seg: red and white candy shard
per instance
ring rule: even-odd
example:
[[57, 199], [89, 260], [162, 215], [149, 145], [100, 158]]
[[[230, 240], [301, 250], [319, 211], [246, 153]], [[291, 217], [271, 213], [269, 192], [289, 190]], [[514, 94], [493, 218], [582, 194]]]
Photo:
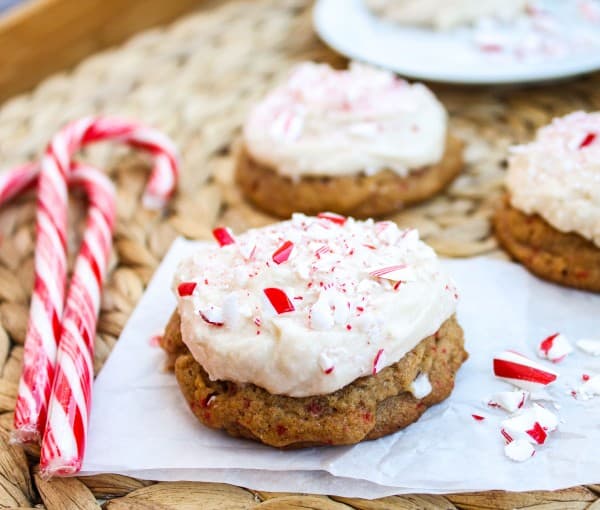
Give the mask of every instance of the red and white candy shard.
[[210, 305], [199, 311], [199, 313], [202, 319], [207, 323], [214, 326], [224, 326], [224, 319], [223, 310], [219, 307], [212, 305]]
[[320, 353], [318, 360], [319, 366], [324, 374], [330, 374], [335, 369], [334, 363], [330, 356], [324, 351]]
[[220, 246], [224, 246], [235, 243], [235, 240], [231, 232], [228, 228], [223, 227], [219, 227], [214, 229], [212, 233], [214, 237]]
[[416, 399], [420, 399], [424, 398], [431, 393], [432, 387], [427, 374], [425, 373], [420, 373], [413, 381], [410, 386], [409, 390]]
[[592, 144], [596, 140], [597, 136], [595, 133], [587, 133], [583, 138], [579, 144], [579, 149], [581, 149], [586, 147]]
[[504, 436], [513, 440], [522, 439], [537, 444], [545, 444], [549, 432], [554, 431], [558, 425], [558, 420], [555, 414], [543, 407], [536, 404], [532, 407], [515, 416], [502, 421], [501, 424]]
[[497, 377], [518, 387], [526, 390], [532, 392], [542, 388], [553, 382], [557, 379], [558, 374], [552, 370], [520, 354], [513, 351], [505, 351], [493, 358], [493, 369], [494, 373]]
[[281, 289], [273, 287], [271, 288], [265, 288], [263, 291], [267, 299], [277, 314], [281, 314], [289, 312], [296, 310], [285, 292]]
[[499, 392], [493, 395], [488, 399], [487, 404], [489, 407], [501, 408], [511, 413], [515, 412], [519, 409], [523, 408], [529, 394], [527, 391], [521, 390], [511, 391]]
[[347, 222], [347, 218], [341, 215], [335, 213], [329, 212], [323, 212], [318, 214], [317, 213], [317, 217], [321, 219], [324, 219], [339, 225], [343, 225]]
[[581, 339], [576, 342], [577, 347], [586, 353], [595, 356], [600, 356], [600, 339]]
[[294, 243], [288, 240], [283, 243], [272, 255], [272, 260], [278, 265], [283, 263], [287, 261], [290, 257], [294, 248]]
[[569, 354], [573, 352], [573, 347], [567, 338], [563, 335], [559, 333], [555, 333], [541, 341], [538, 347], [538, 355], [540, 358], [547, 359], [555, 363], [559, 362]]
[[194, 282], [182, 282], [177, 286], [179, 296], [183, 297], [192, 295], [194, 290], [195, 289], [197, 284]]
[[381, 371], [385, 366], [385, 354], [384, 349], [379, 349], [373, 360], [372, 369], [372, 375], [375, 375]]
[[531, 443], [527, 441], [522, 439], [512, 441], [508, 442], [504, 447], [504, 452], [506, 456], [511, 460], [517, 462], [522, 462], [527, 460], [531, 458], [535, 453], [535, 448]]
[[375, 278], [381, 278], [393, 281], [413, 281], [416, 279], [414, 270], [406, 265], [402, 264], [398, 265], [393, 265], [384, 267], [369, 269], [369, 275]]
[[592, 376], [587, 376], [587, 380], [575, 391], [574, 396], [579, 400], [588, 400], [596, 396], [600, 396], [600, 375], [596, 375]]

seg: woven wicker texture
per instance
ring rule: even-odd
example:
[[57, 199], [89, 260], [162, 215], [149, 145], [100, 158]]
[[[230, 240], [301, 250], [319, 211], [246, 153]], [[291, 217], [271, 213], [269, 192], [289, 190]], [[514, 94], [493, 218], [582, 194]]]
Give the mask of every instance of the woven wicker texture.
[[[148, 171], [147, 161], [114, 146], [95, 146], [86, 151], [85, 158], [108, 169], [118, 187], [118, 221], [110, 273], [106, 283], [96, 343], [95, 369], [99, 371], [154, 270], [175, 236], [207, 240], [215, 223], [230, 225], [236, 231], [273, 221], [244, 203], [232, 182], [233, 156], [241, 122], [247, 111], [296, 61], [312, 59], [343, 66], [346, 62], [318, 41], [311, 27], [310, 3], [300, 0], [263, 0], [252, 2], [227, 2], [184, 18], [166, 29], [143, 32], [120, 48], [90, 57], [72, 71], [49, 78], [32, 93], [14, 98], [0, 107], [0, 158], [3, 168], [38, 157], [52, 134], [67, 121], [89, 113], [111, 113], [140, 119], [170, 134], [179, 146], [184, 163], [179, 193], [165, 213], [143, 211], [139, 200]], [[99, 508], [98, 499], [107, 500], [105, 508], [208, 509], [279, 508], [326, 509], [475, 509], [479, 508], [600, 509], [600, 486], [579, 487], [563, 491], [516, 494], [497, 492], [445, 496], [403, 496], [372, 501], [291, 494], [274, 494], [218, 484], [192, 483], [156, 483], [112, 475], [44, 482], [36, 473], [36, 447], [25, 450], [7, 444], [20, 371], [33, 270], [35, 203], [29, 195], [0, 210], [0, 507]], [[500, 195], [507, 146], [530, 139], [535, 128], [555, 117], [577, 109], [600, 110], [600, 73], [568, 82], [527, 89], [435, 88], [452, 115], [452, 131], [467, 142], [465, 171], [444, 195], [393, 217], [399, 224], [418, 227], [423, 237], [444, 256], [488, 255], [505, 258], [491, 235], [489, 217]], [[85, 208], [80, 197], [72, 197], [70, 248], [75, 253]]]

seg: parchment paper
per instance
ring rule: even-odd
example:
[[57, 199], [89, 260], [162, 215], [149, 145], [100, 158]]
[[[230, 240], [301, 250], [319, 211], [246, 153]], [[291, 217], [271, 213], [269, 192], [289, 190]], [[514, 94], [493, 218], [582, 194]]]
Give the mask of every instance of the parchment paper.
[[[461, 297], [457, 316], [463, 328], [470, 357], [458, 374], [455, 391], [447, 401], [428, 410], [418, 422], [394, 435], [348, 447], [315, 448], [295, 451], [282, 451], [249, 441], [235, 439], [202, 426], [190, 412], [172, 374], [164, 371], [164, 353], [149, 340], [162, 330], [175, 306], [175, 300], [170, 291], [171, 276], [179, 260], [203, 244], [177, 239], [162, 262], [95, 383], [88, 444], [81, 475], [111, 472], [157, 480], [188, 480], [224, 482], [269, 491], [292, 491], [371, 498], [394, 494], [418, 492], [436, 493], [500, 489], [516, 491], [554, 489], [600, 481], [600, 397], [587, 401], [574, 400], [569, 391], [581, 383], [581, 373], [600, 374], [600, 360], [577, 350], [556, 366], [561, 377], [548, 391], [559, 405], [560, 427], [529, 461], [517, 464], [505, 458], [499, 423], [508, 414], [488, 407], [482, 401], [493, 392], [511, 389], [509, 385], [492, 377], [492, 355], [509, 348], [536, 359], [535, 349], [540, 340], [559, 330], [572, 340], [600, 336], [600, 295], [561, 288], [537, 279], [516, 264], [483, 258], [443, 261], [457, 282]], [[472, 413], [486, 416], [484, 421], [473, 420]]]

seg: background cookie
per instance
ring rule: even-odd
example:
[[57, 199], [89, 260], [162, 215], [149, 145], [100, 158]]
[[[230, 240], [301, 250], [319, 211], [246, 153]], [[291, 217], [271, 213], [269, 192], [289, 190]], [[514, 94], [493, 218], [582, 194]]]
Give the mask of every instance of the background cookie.
[[322, 211], [333, 211], [358, 218], [379, 217], [396, 211], [404, 207], [430, 198], [448, 186], [461, 171], [463, 164], [462, 153], [463, 141], [449, 135], [444, 156], [439, 163], [402, 176], [388, 170], [371, 175], [362, 175], [331, 177], [303, 177], [295, 181], [278, 173], [267, 165], [254, 161], [244, 147], [240, 148], [236, 169], [236, 180], [248, 200], [261, 209], [278, 217], [287, 218], [294, 212], [301, 211], [307, 214], [316, 214]]
[[534, 273], [542, 278], [571, 287], [600, 292], [600, 249], [593, 243], [574, 233], [563, 233], [552, 227], [538, 215], [527, 215], [510, 205], [507, 196], [495, 214], [494, 223], [496, 235], [501, 244], [511, 255]]

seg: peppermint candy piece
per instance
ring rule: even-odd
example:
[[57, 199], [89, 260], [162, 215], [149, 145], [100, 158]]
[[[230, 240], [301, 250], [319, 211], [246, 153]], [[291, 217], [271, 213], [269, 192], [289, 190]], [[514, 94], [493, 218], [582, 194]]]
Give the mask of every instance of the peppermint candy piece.
[[424, 398], [431, 393], [432, 387], [427, 374], [425, 373], [420, 373], [413, 381], [410, 386], [409, 390], [415, 398], [420, 400]]
[[585, 382], [574, 392], [574, 396], [579, 400], [588, 400], [596, 396], [600, 396], [600, 375], [590, 376], [588, 374], [587, 378], [588, 379], [584, 378]]
[[379, 349], [373, 360], [372, 369], [372, 375], [375, 375], [381, 371], [384, 367], [385, 362], [385, 358], [384, 349]]
[[544, 444], [548, 436], [548, 433], [554, 431], [558, 425], [558, 419], [554, 414], [543, 407], [537, 404], [532, 407], [513, 417], [507, 419], [501, 422], [502, 432], [505, 437], [512, 440], [521, 439], [528, 441], [535, 444]]
[[404, 264], [395, 265], [379, 268], [374, 268], [369, 270], [369, 275], [375, 278], [381, 278], [393, 281], [415, 281], [415, 276], [414, 272], [411, 268]]
[[289, 312], [296, 310], [285, 292], [281, 289], [273, 287], [262, 289], [265, 295], [277, 314], [281, 314]]
[[538, 355], [540, 358], [547, 359], [555, 363], [560, 361], [573, 351], [571, 344], [565, 336], [559, 333], [555, 333], [540, 342], [538, 349]]
[[519, 390], [517, 391], [511, 391], [499, 392], [493, 395], [488, 399], [487, 404], [489, 407], [501, 408], [511, 413], [515, 412], [523, 407], [529, 394], [523, 390]]
[[221, 247], [231, 244], [235, 244], [235, 240], [231, 232], [228, 228], [222, 227], [218, 227], [213, 230], [212, 233], [215, 239]]
[[494, 373], [497, 377], [525, 390], [532, 392], [554, 382], [559, 377], [557, 373], [530, 359], [520, 354], [513, 351], [505, 351], [493, 358], [493, 369]]
[[595, 140], [597, 135], [594, 133], [588, 133], [582, 140], [579, 145], [579, 149], [585, 148], [586, 147], [592, 144]]
[[347, 218], [341, 215], [335, 213], [329, 212], [322, 212], [317, 214], [317, 218], [324, 219], [339, 225], [343, 225], [347, 222]]
[[223, 310], [219, 307], [211, 305], [203, 309], [198, 312], [204, 321], [210, 325], [218, 327], [222, 327], [224, 325], [224, 321]]
[[288, 240], [283, 243], [272, 255], [272, 259], [277, 265], [281, 264], [285, 262], [289, 259], [294, 247], [294, 243]]
[[193, 292], [197, 285], [195, 282], [183, 282], [178, 285], [177, 289], [178, 291], [178, 295], [181, 297], [189, 296], [193, 294]]
[[600, 339], [581, 339], [576, 342], [577, 347], [586, 353], [595, 356], [600, 356]]
[[525, 440], [520, 439], [518, 440], [510, 441], [505, 445], [504, 450], [505, 455], [511, 460], [517, 462], [522, 462], [527, 460], [531, 458], [535, 453], [535, 449], [532, 444]]

